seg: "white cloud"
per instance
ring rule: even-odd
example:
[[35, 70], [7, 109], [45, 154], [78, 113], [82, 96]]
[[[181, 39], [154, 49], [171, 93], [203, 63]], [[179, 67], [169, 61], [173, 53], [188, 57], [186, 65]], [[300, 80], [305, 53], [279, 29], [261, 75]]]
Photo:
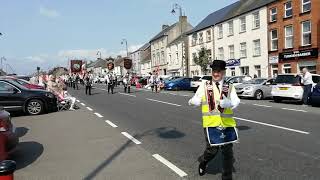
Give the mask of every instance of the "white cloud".
[[42, 63], [46, 62], [49, 56], [45, 54], [42, 54], [34, 56], [29, 56], [25, 58], [28, 62], [35, 63]]
[[106, 49], [102, 48], [98, 49], [87, 49], [69, 50], [62, 50], [58, 52], [58, 57], [65, 58], [69, 58], [67, 59], [74, 58], [91, 59], [96, 59], [99, 55], [97, 54], [99, 50], [100, 53], [101, 51], [101, 56], [102, 58], [106, 58], [108, 54]]
[[57, 10], [51, 9], [44, 7], [40, 7], [39, 12], [41, 15], [51, 18], [56, 18], [60, 16], [60, 14]]

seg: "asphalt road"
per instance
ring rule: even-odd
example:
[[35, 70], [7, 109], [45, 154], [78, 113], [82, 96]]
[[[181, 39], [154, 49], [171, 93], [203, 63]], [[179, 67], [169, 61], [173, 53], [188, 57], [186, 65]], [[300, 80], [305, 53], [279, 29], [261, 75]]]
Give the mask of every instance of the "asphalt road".
[[[234, 175], [235, 179], [255, 180], [260, 179], [317, 180], [320, 175], [320, 130], [320, 109], [292, 104], [276, 104], [268, 100], [263, 101], [243, 100], [235, 112], [239, 131], [240, 143], [235, 144], [234, 149], [236, 160], [234, 164]], [[159, 154], [187, 174], [184, 178], [191, 179], [220, 179], [221, 157], [217, 156], [210, 164], [207, 175], [200, 178], [197, 173], [197, 157], [203, 153], [205, 145], [202, 126], [200, 109], [186, 105], [193, 93], [185, 92], [167, 92], [155, 94], [149, 91], [133, 89], [131, 94], [124, 94], [122, 89], [116, 89], [114, 94], [108, 94], [104, 85], [96, 85], [92, 96], [85, 96], [83, 88], [77, 91], [69, 90], [74, 96], [96, 112], [100, 113], [106, 119], [117, 125], [119, 130], [128, 132], [141, 142], [140, 146], [151, 154]]]

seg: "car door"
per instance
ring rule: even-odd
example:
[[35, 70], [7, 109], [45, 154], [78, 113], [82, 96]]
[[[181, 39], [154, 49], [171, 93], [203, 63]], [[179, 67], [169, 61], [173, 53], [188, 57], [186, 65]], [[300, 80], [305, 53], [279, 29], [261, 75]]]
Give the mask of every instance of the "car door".
[[271, 79], [267, 81], [262, 85], [263, 92], [265, 97], [271, 97], [272, 95], [271, 96], [272, 86], [274, 79]]
[[4, 81], [0, 81], [0, 106], [6, 107], [4, 108], [7, 109], [17, 109], [22, 107], [23, 103], [23, 99], [21, 96], [21, 91], [10, 83]]

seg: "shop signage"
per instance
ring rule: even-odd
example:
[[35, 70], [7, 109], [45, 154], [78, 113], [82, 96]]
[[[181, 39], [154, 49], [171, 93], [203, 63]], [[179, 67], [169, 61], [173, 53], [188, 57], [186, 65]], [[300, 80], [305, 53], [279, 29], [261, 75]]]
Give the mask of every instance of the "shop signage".
[[230, 59], [226, 61], [226, 65], [227, 67], [236, 66], [240, 66], [240, 59]]
[[277, 64], [279, 61], [279, 56], [270, 56], [269, 59], [269, 63], [272, 64]]
[[312, 48], [314, 49], [302, 50], [296, 51], [284, 52], [279, 54], [279, 58], [282, 60], [288, 60], [297, 58], [302, 57], [310, 57], [317, 58], [318, 56], [318, 49], [316, 48]]

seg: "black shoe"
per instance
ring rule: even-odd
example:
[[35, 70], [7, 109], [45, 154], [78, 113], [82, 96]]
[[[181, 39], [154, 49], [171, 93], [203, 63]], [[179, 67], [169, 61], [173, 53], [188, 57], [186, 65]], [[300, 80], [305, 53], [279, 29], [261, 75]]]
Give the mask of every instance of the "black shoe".
[[199, 164], [198, 171], [200, 176], [204, 176], [206, 173], [207, 163], [206, 162], [202, 162]]

